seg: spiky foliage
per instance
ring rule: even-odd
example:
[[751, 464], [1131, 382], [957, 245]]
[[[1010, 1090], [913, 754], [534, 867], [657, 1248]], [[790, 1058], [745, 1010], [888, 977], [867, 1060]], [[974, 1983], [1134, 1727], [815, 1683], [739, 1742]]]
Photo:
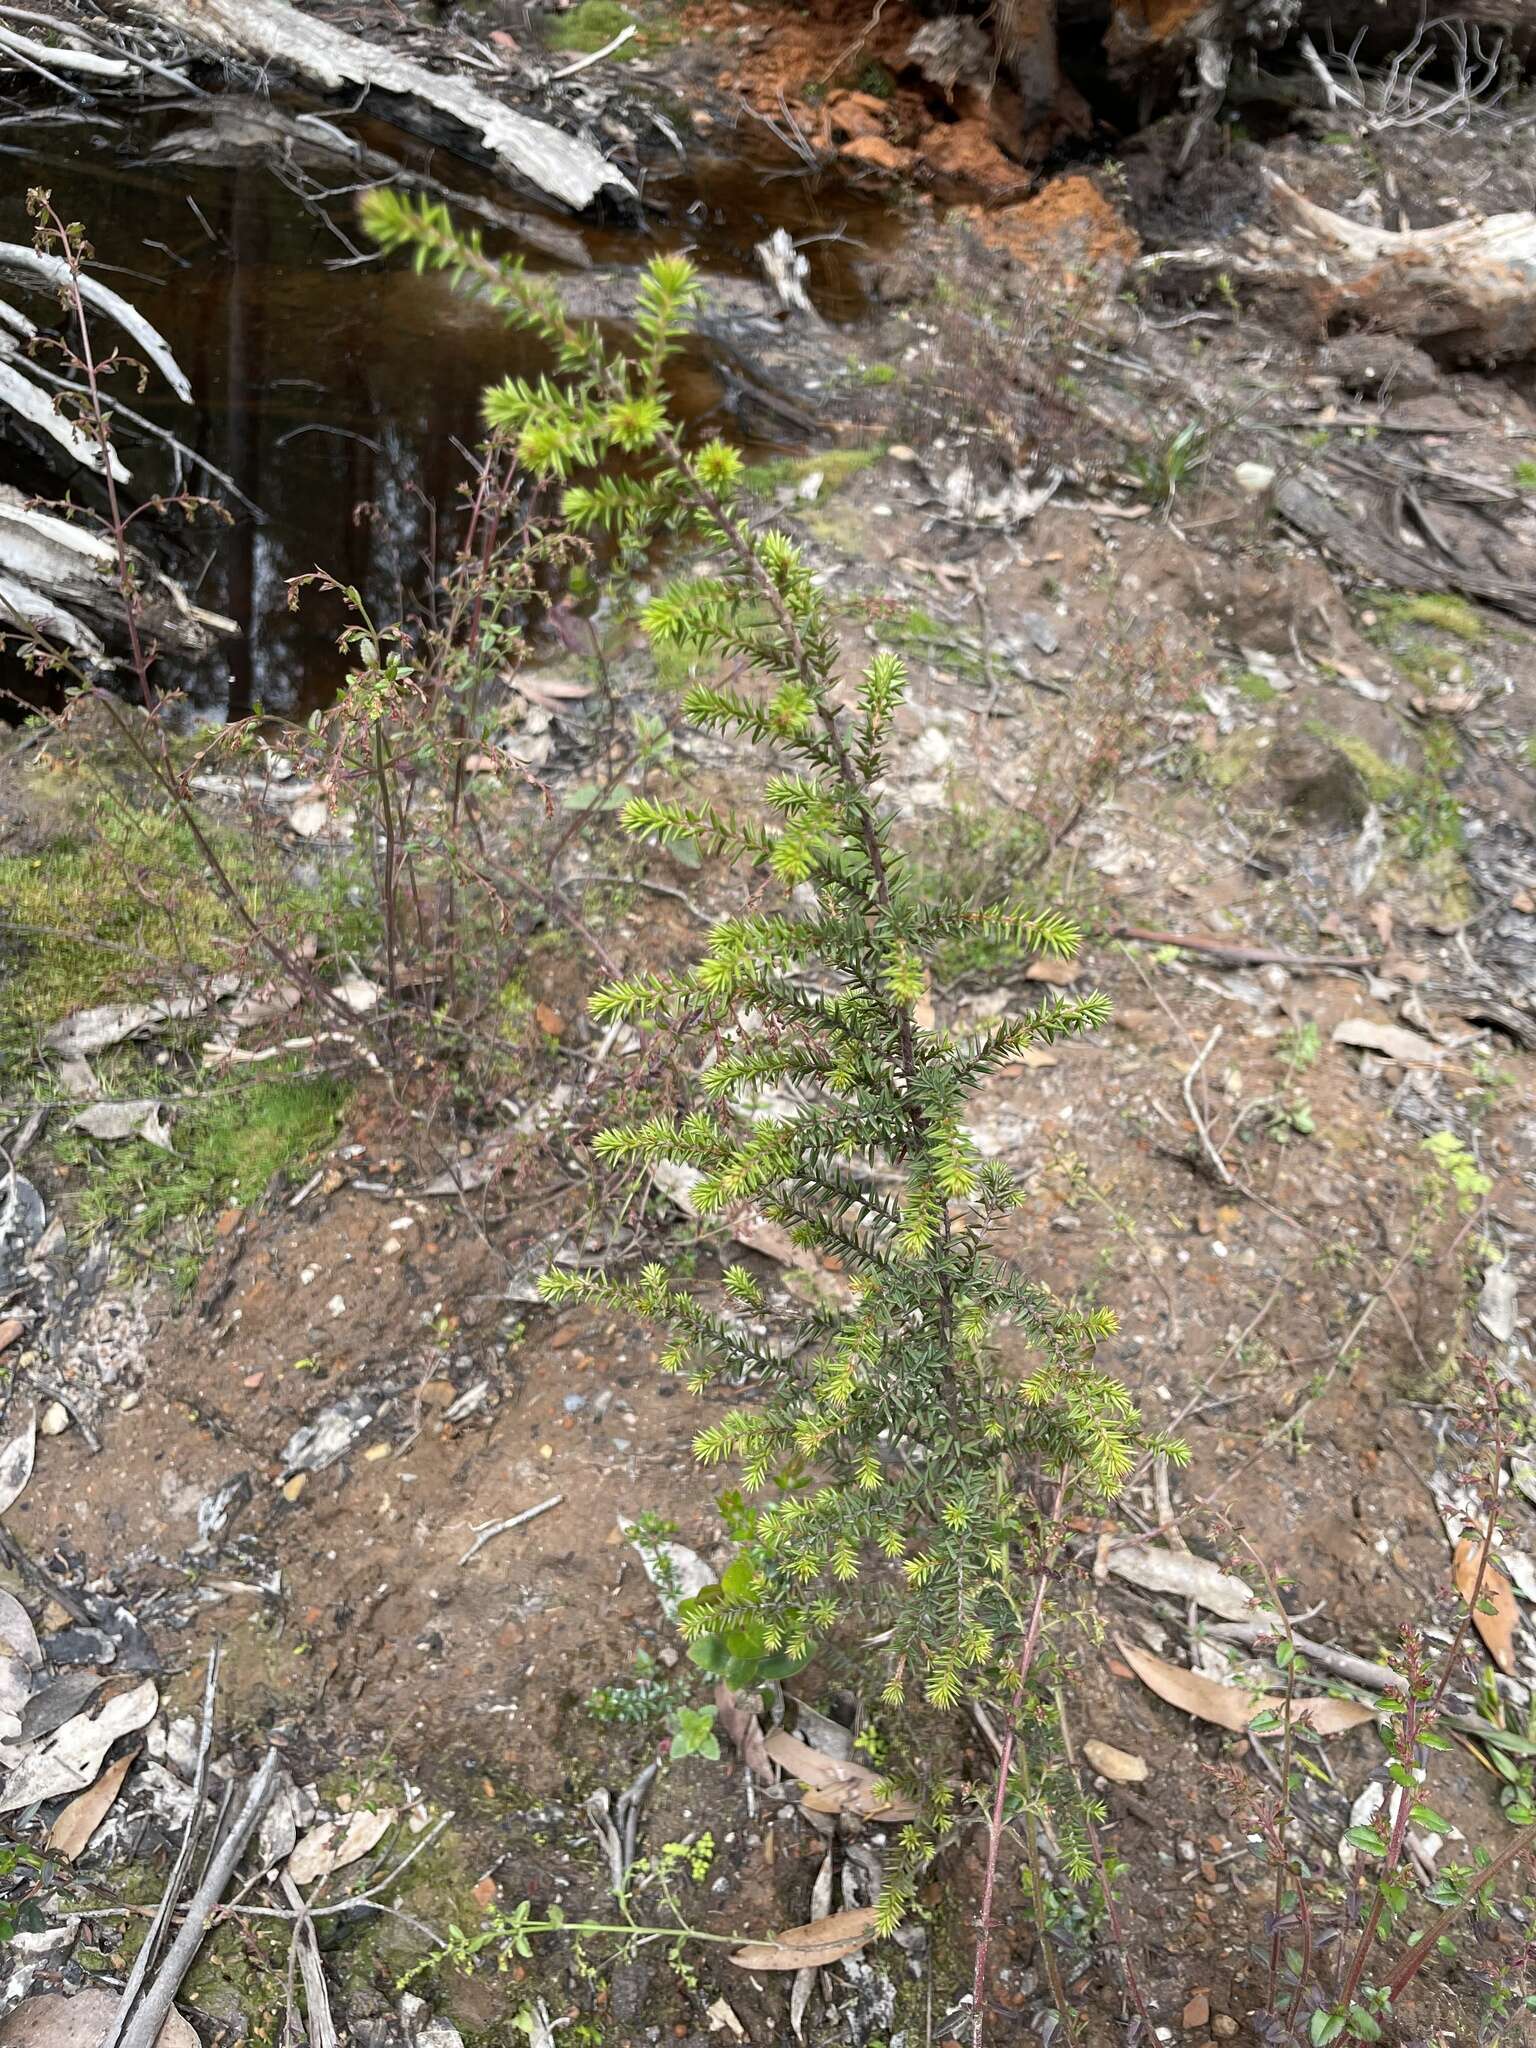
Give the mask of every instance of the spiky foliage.
[[[552, 293], [458, 234], [443, 211], [375, 193], [366, 216], [376, 237], [485, 291], [556, 350], [560, 381], [499, 386], [486, 407], [539, 476], [566, 479], [565, 512], [577, 525], [610, 527], [633, 549], [670, 530], [712, 565], [673, 583], [642, 612], [654, 645], [717, 655], [745, 684], [699, 683], [686, 702], [696, 724], [764, 749], [763, 815], [646, 796], [629, 803], [622, 822], [637, 838], [752, 866], [784, 885], [783, 907], [722, 919], [692, 968], [613, 982], [591, 999], [597, 1020], [688, 1031], [710, 1050], [696, 1110], [613, 1126], [596, 1143], [612, 1166], [680, 1162], [698, 1173], [692, 1200], [705, 1215], [752, 1203], [806, 1249], [835, 1259], [847, 1296], [758, 1335], [767, 1307], [757, 1280], [733, 1266], [713, 1304], [651, 1265], [631, 1280], [557, 1269], [543, 1281], [544, 1298], [637, 1313], [670, 1330], [662, 1362], [701, 1389], [722, 1377], [752, 1386], [752, 1398], [699, 1431], [696, 1452], [709, 1465], [733, 1463], [765, 1502], [751, 1518], [742, 1555], [684, 1625], [740, 1670], [760, 1659], [803, 1660], [838, 1622], [853, 1594], [870, 1596], [888, 1626], [888, 1700], [915, 1685], [938, 1706], [998, 1684], [1024, 1630], [1028, 1571], [1046, 1553], [1037, 1501], [1061, 1482], [1093, 1500], [1111, 1497], [1149, 1446], [1126, 1390], [1093, 1359], [1114, 1317], [1068, 1304], [1010, 1267], [989, 1245], [993, 1223], [1022, 1200], [1015, 1175], [979, 1155], [962, 1119], [979, 1083], [1025, 1052], [1098, 1025], [1108, 1012], [1101, 995], [1053, 996], [1030, 1014], [957, 1033], [922, 1022], [926, 957], [966, 932], [1014, 937], [1038, 953], [1066, 960], [1080, 943], [1071, 921], [1003, 904], [976, 916], [944, 908], [915, 889], [880, 790], [905, 678], [899, 658], [879, 652], [856, 679], [843, 676], [830, 605], [795, 543], [738, 508], [736, 453], [719, 442], [685, 452], [666, 417], [662, 372], [698, 289], [687, 263], [663, 258], [646, 274], [634, 357], [616, 358], [593, 330], [566, 322]], [[1000, 1324], [1013, 1325], [1008, 1366], [992, 1343]], [[622, 455], [623, 485], [601, 470]]]

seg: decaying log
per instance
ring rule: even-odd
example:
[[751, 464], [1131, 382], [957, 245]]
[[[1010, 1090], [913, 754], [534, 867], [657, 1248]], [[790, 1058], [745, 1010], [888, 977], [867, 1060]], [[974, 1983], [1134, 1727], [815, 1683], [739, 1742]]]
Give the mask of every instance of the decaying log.
[[1312, 203], [1268, 170], [1264, 174], [1280, 234], [1250, 233], [1232, 246], [1161, 251], [1140, 261], [1142, 272], [1217, 271], [1297, 296], [1313, 331], [1371, 330], [1412, 340], [1446, 363], [1488, 365], [1529, 360], [1536, 352], [1536, 213], [1514, 212], [1403, 233], [1360, 224]]
[[[91, 666], [108, 664], [107, 642], [116, 634], [122, 618], [115, 549], [103, 534], [40, 508], [11, 487], [0, 484], [0, 623], [24, 627], [59, 642]], [[235, 631], [234, 622], [190, 604], [176, 585], [136, 554], [133, 569], [144, 606], [147, 636], [182, 656], [206, 651], [216, 634]]]
[[1513, 212], [1402, 233], [1360, 224], [1309, 201], [1273, 173], [1265, 173], [1273, 204], [1304, 261], [1310, 258], [1318, 313], [1324, 324], [1366, 327], [1428, 344], [1455, 362], [1492, 363], [1527, 360], [1536, 349], [1536, 213]]
[[1407, 47], [1436, 14], [1503, 38], [1511, 54], [1524, 57], [1536, 42], [1536, 7], [1531, 0], [1445, 0], [1445, 5], [1427, 9], [1423, 0], [1349, 0], [1342, 6], [1333, 1], [1305, 0], [1301, 10], [1302, 26], [1321, 33], [1330, 29], [1341, 44], [1365, 30], [1366, 47], [1374, 56]]
[[[0, 337], [0, 413], [10, 412], [54, 442], [72, 460], [89, 469], [100, 472], [104, 466], [101, 450], [74, 422], [60, 414], [50, 396], [7, 359], [6, 337]], [[111, 474], [116, 482], [127, 482], [130, 473], [114, 453], [110, 457]]]
[[[8, 486], [0, 485], [0, 638], [19, 632], [55, 642], [88, 668], [111, 666], [109, 643], [120, 634], [123, 612], [115, 549], [99, 532], [51, 513]], [[20, 309], [0, 299], [0, 414], [14, 415], [82, 468], [126, 484], [131, 474], [110, 442], [105, 453], [97, 438], [55, 403], [55, 388], [65, 380], [30, 363], [24, 351], [37, 334], [35, 323]], [[51, 293], [70, 282], [87, 308], [115, 320], [183, 402], [191, 402], [191, 386], [164, 337], [132, 304], [82, 270], [72, 278], [63, 261], [20, 245], [0, 244], [0, 275], [18, 276], [39, 292]], [[176, 584], [135, 551], [132, 571], [143, 603], [146, 637], [183, 656], [206, 651], [216, 633], [235, 631], [233, 622], [195, 607]]]
[[[191, 386], [164, 337], [129, 301], [82, 270], [73, 279], [88, 310], [104, 313], [122, 327], [184, 403], [191, 401]], [[70, 272], [63, 260], [30, 247], [6, 242], [0, 244], [0, 274], [13, 276], [40, 288], [50, 288], [55, 294], [70, 284]]]
[[[22, 366], [21, 348], [36, 337], [36, 325], [20, 310], [0, 300], [0, 412], [11, 412], [58, 445], [73, 461], [100, 474], [108, 466], [115, 481], [126, 482], [130, 474], [114, 451], [105, 462], [98, 443], [57, 409], [53, 397], [33, 380]], [[73, 280], [86, 307], [115, 321], [166, 379], [179, 399], [190, 403], [191, 386], [164, 337], [129, 301], [82, 270]], [[0, 275], [14, 276], [38, 290], [53, 293], [70, 283], [70, 272], [63, 260], [22, 245], [0, 242]]]
[[467, 131], [502, 166], [574, 211], [585, 210], [606, 190], [633, 197], [633, 189], [622, 173], [588, 142], [506, 107], [459, 75], [435, 73], [384, 46], [373, 46], [280, 0], [118, 0], [136, 14], [180, 33], [192, 47], [215, 55], [271, 65], [327, 93], [372, 89], [434, 110]]

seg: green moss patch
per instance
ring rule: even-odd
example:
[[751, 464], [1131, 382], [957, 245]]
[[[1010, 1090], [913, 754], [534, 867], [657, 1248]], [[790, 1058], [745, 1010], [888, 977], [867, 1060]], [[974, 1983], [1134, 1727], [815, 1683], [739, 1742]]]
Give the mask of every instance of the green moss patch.
[[839, 489], [878, 462], [884, 453], [883, 443], [867, 447], [829, 450], [812, 455], [784, 458], [745, 467], [742, 480], [748, 489], [763, 495], [770, 495], [781, 489], [800, 486], [808, 478], [818, 474], [822, 477], [817, 496], [824, 496]]
[[88, 1237], [111, 1225], [120, 1242], [146, 1253], [162, 1251], [173, 1227], [211, 1216], [233, 1202], [256, 1202], [274, 1179], [292, 1176], [311, 1165], [334, 1139], [346, 1099], [346, 1088], [333, 1077], [287, 1074], [188, 1102], [173, 1126], [170, 1152], [135, 1138], [102, 1146], [82, 1135], [67, 1133], [56, 1142], [56, 1158], [80, 1184], [71, 1206], [82, 1230]]
[[206, 971], [229, 963], [229, 943], [235, 936], [233, 913], [205, 879], [201, 857], [186, 827], [158, 813], [111, 804], [83, 824], [79, 833], [37, 853], [0, 858], [0, 1071], [34, 1064], [39, 1037], [49, 1026], [82, 1007], [163, 991], [167, 976]]
[[[590, 54], [603, 49], [636, 20], [617, 0], [579, 0], [579, 4], [563, 12], [544, 14], [542, 24], [546, 47], [555, 53]], [[633, 46], [632, 41], [614, 54], [616, 58], [623, 58]]]
[[1469, 645], [1478, 645], [1488, 636], [1486, 624], [1476, 608], [1461, 596], [1445, 593], [1406, 594], [1388, 593], [1376, 602], [1375, 607], [1382, 622], [1389, 626], [1420, 627], [1450, 635]]

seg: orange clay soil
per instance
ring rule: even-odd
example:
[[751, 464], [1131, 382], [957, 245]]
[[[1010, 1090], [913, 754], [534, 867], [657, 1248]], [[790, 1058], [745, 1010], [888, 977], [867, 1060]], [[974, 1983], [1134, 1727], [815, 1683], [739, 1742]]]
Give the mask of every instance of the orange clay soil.
[[1091, 275], [1110, 290], [1115, 289], [1126, 265], [1139, 254], [1139, 241], [1127, 223], [1088, 177], [1078, 174], [1054, 179], [1026, 202], [997, 210], [969, 209], [966, 215], [978, 237], [1028, 269], [1049, 269], [1058, 280], [1069, 286]]
[[922, 18], [898, 0], [873, 18], [845, 0], [812, 0], [806, 9], [764, 5], [743, 14], [725, 0], [697, 0], [681, 17], [683, 36], [714, 35], [721, 59], [718, 88], [781, 120], [787, 112], [814, 149], [880, 173], [924, 177], [956, 192], [996, 202], [1024, 195], [1032, 183], [1030, 172], [1000, 145], [999, 136], [1007, 133], [1013, 96], [1003, 84], [990, 96], [961, 87], [948, 97], [938, 87], [919, 81], [906, 56]]

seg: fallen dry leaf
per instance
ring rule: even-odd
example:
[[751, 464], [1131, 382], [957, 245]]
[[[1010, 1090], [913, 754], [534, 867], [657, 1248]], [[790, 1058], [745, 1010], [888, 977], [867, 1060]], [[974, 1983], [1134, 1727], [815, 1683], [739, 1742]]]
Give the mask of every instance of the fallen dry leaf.
[[7, 1590], [0, 1588], [0, 1647], [31, 1670], [37, 1669], [44, 1660], [30, 1616], [19, 1600]]
[[528, 702], [550, 711], [557, 711], [563, 704], [582, 701], [592, 694], [592, 685], [559, 676], [525, 674], [511, 677], [514, 689]]
[[831, 1964], [859, 1950], [874, 1936], [877, 1908], [870, 1906], [842, 1911], [787, 1930], [765, 1942], [749, 1944], [732, 1952], [727, 1960], [744, 1970], [793, 1971]]
[[[797, 2041], [804, 2041], [804, 2020], [818, 1977], [818, 1966], [811, 1964], [796, 1971], [791, 1989], [790, 2012], [791, 2027]], [[833, 1880], [833, 1850], [829, 1847], [821, 1865], [813, 1890], [811, 1904], [811, 1924], [821, 1924], [830, 1916]]]
[[727, 2031], [737, 2040], [748, 2040], [746, 2031], [735, 2011], [724, 1997], [719, 1997], [705, 2010], [711, 2033]]
[[1239, 1733], [1258, 1715], [1276, 1709], [1280, 1702], [1272, 1696], [1255, 1695], [1247, 1691], [1170, 1664], [1115, 1637], [1118, 1649], [1139, 1679], [1165, 1701], [1194, 1716]]
[[1375, 1719], [1375, 1709], [1358, 1701], [1327, 1696], [1317, 1696], [1293, 1701], [1292, 1722], [1305, 1725], [1321, 1737], [1342, 1732]]
[[1333, 1028], [1332, 1039], [1334, 1043], [1374, 1051], [1402, 1066], [1433, 1066], [1441, 1063], [1444, 1051], [1429, 1039], [1416, 1032], [1388, 1023], [1362, 1018], [1343, 1019]]
[[[1266, 1713], [1284, 1714], [1285, 1695], [1269, 1693], [1258, 1694], [1167, 1663], [1115, 1637], [1117, 1646], [1138, 1677], [1165, 1701], [1194, 1716], [1239, 1733], [1255, 1719]], [[1312, 1696], [1292, 1701], [1292, 1723], [1306, 1726], [1320, 1736], [1342, 1732], [1374, 1718], [1374, 1710], [1358, 1701], [1321, 1696]]]
[[48, 1848], [72, 1863], [82, 1854], [109, 1811], [139, 1751], [135, 1749], [107, 1768], [89, 1789], [75, 1798], [63, 1809], [48, 1836]]
[[[69, 1997], [54, 1992], [27, 1998], [0, 2023], [0, 2048], [96, 2048], [116, 2019], [120, 2000], [118, 1991], [89, 1985]], [[199, 2048], [198, 2036], [188, 2021], [172, 2008], [156, 2038], [155, 2048]]]
[[373, 1848], [398, 1818], [396, 1808], [386, 1806], [373, 1810], [362, 1810], [341, 1821], [327, 1822], [312, 1830], [300, 1840], [288, 1859], [287, 1872], [296, 1884], [305, 1885], [359, 1860]]
[[[1508, 1676], [1516, 1670], [1514, 1639], [1518, 1624], [1518, 1607], [1509, 1581], [1491, 1560], [1483, 1576], [1479, 1605], [1473, 1612], [1473, 1624], [1497, 1667]], [[1466, 1533], [1457, 1544], [1454, 1563], [1454, 1583], [1462, 1598], [1471, 1604], [1484, 1545], [1478, 1536]], [[1480, 1609], [1491, 1602], [1493, 1611], [1485, 1613]]]
[[765, 1738], [764, 1749], [773, 1762], [811, 1788], [801, 1803], [810, 1811], [832, 1814], [848, 1812], [865, 1819], [893, 1822], [918, 1818], [918, 1807], [900, 1795], [883, 1799], [878, 1792], [881, 1775], [863, 1764], [835, 1759], [782, 1729], [775, 1729]]
[[1096, 1739], [1090, 1739], [1083, 1743], [1083, 1753], [1087, 1762], [1097, 1773], [1115, 1783], [1126, 1784], [1144, 1782], [1148, 1776], [1148, 1766], [1143, 1758]]
[[29, 1750], [8, 1778], [0, 1798], [0, 1813], [14, 1811], [40, 1800], [83, 1791], [95, 1781], [107, 1751], [116, 1740], [147, 1725], [159, 1708], [159, 1693], [154, 1681], [146, 1679], [139, 1685], [108, 1700], [94, 1716], [77, 1715]]
[[495, 1903], [498, 1893], [498, 1888], [494, 1877], [488, 1874], [480, 1879], [472, 1889], [471, 1895], [482, 1912], [489, 1912]]

